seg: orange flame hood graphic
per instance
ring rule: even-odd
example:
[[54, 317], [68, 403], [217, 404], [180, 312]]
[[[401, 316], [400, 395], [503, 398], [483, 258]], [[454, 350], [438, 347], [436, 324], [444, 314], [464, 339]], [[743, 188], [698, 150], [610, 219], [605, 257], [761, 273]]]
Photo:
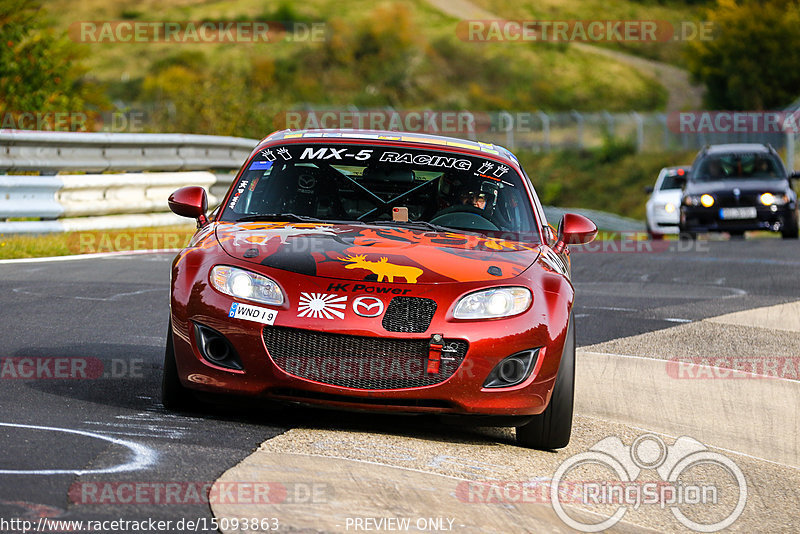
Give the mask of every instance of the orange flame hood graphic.
[[307, 275], [358, 281], [363, 280], [401, 284], [491, 281], [513, 278], [529, 267], [539, 256], [539, 245], [457, 232], [436, 232], [417, 229], [347, 224], [283, 223], [218, 223], [216, 230], [217, 239], [225, 251], [233, 257], [257, 264]]

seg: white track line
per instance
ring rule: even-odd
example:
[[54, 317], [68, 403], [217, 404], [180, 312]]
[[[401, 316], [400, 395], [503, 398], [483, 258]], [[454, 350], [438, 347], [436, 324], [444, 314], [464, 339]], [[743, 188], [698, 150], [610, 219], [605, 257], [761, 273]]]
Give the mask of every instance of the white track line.
[[53, 262], [84, 260], [113, 257], [117, 256], [136, 255], [167, 253], [176, 253], [183, 249], [146, 249], [148, 250], [119, 251], [100, 253], [93, 253], [61, 256], [30, 258], [8, 259], [0, 260], [0, 264], [46, 263]]
[[125, 463], [105, 468], [93, 469], [50, 469], [28, 470], [0, 470], [0, 474], [19, 475], [58, 475], [65, 474], [78, 475], [116, 473], [134, 471], [144, 469], [154, 464], [157, 456], [156, 451], [143, 445], [131, 441], [115, 438], [92, 432], [63, 428], [0, 422], [0, 426], [27, 429], [60, 432], [78, 435], [108, 442], [125, 447], [134, 453], [133, 459]]

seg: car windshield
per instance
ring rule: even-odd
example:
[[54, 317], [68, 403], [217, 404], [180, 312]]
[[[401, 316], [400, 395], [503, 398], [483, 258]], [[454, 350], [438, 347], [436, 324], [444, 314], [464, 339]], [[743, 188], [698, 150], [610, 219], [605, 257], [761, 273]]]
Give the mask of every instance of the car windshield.
[[413, 148], [346, 144], [289, 144], [260, 151], [239, 178], [220, 218], [224, 221], [261, 220], [300, 220], [310, 222], [344, 222], [418, 226], [426, 230], [464, 230], [509, 238], [509, 232], [518, 240], [538, 241], [532, 206], [520, 176], [513, 168], [499, 161], [476, 155]]
[[707, 156], [697, 165], [693, 173], [693, 179], [697, 181], [706, 181], [740, 179], [776, 179], [784, 177], [782, 165], [774, 155], [766, 153], [731, 153], [726, 154]]
[[670, 172], [664, 176], [659, 190], [673, 190], [682, 188], [682, 182], [678, 180], [679, 176], [676, 172]]

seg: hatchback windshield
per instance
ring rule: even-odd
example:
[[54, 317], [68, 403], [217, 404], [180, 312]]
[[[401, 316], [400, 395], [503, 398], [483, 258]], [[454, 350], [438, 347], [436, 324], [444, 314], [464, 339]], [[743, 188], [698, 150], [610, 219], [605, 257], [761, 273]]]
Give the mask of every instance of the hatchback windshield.
[[682, 189], [683, 182], [679, 180], [679, 175], [675, 172], [671, 172], [664, 177], [659, 190], [671, 190]]
[[527, 193], [517, 172], [508, 165], [483, 157], [450, 152], [399, 147], [362, 146], [352, 144], [330, 145], [292, 144], [260, 151], [239, 179], [221, 217], [222, 221], [233, 221], [286, 218], [326, 222], [356, 222], [386, 224], [418, 224], [435, 230], [459, 229], [491, 234], [502, 233], [524, 234], [528, 242], [535, 233], [535, 220]]
[[765, 179], [763, 180], [785, 178], [783, 167], [776, 157], [768, 153], [729, 153], [731, 154], [710, 155], [700, 161], [693, 173], [693, 179], [697, 181], [706, 181], [740, 179]]

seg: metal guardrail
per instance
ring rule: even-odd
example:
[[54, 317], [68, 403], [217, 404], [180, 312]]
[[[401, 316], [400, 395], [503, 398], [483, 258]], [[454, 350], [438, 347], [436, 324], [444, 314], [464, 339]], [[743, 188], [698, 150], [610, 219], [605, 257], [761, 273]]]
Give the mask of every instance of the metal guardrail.
[[[168, 212], [166, 200], [171, 191], [186, 185], [202, 185], [209, 191], [209, 206], [214, 207], [234, 178], [230, 172], [238, 169], [259, 141], [253, 139], [200, 135], [172, 134], [127, 134], [15, 131], [0, 133], [0, 172], [12, 173], [0, 176], [0, 233], [37, 233], [177, 224], [185, 221]], [[117, 172], [113, 174], [58, 174], [63, 172]], [[43, 220], [6, 221], [10, 218], [34, 218]], [[129, 171], [178, 171], [174, 172], [133, 172]], [[39, 175], [19, 174], [24, 172], [38, 172]]]
[[71, 132], [15, 131], [0, 133], [0, 172], [37, 171], [41, 174], [53, 174], [63, 171], [95, 172], [156, 170], [161, 171], [178, 171], [220, 169], [238, 169], [257, 143], [254, 139], [205, 135], [175, 134], [75, 133]]
[[[0, 175], [0, 219], [17, 218], [33, 218], [42, 220], [0, 221], [0, 233], [42, 233], [181, 224], [187, 221], [167, 211], [166, 200], [174, 189], [188, 185], [204, 186], [209, 192], [209, 206], [214, 207], [228, 189], [234, 174], [209, 172], [209, 170], [237, 170], [259, 141], [252, 139], [198, 135], [168, 134], [124, 134], [45, 132], [0, 132], [0, 171], [21, 172], [38, 171], [40, 175]], [[590, 210], [570, 210], [584, 212], [605, 229], [636, 231], [644, 228], [640, 222]], [[112, 174], [56, 174], [63, 171], [178, 171], [174, 172], [120, 172]], [[546, 206], [548, 219], [556, 221], [565, 210]]]
[[578, 208], [565, 208], [550, 206], [543, 206], [547, 219], [549, 223], [555, 225], [565, 213], [577, 213], [585, 216], [589, 218], [602, 230], [618, 232], [646, 232], [645, 222], [607, 212], [597, 210]]

